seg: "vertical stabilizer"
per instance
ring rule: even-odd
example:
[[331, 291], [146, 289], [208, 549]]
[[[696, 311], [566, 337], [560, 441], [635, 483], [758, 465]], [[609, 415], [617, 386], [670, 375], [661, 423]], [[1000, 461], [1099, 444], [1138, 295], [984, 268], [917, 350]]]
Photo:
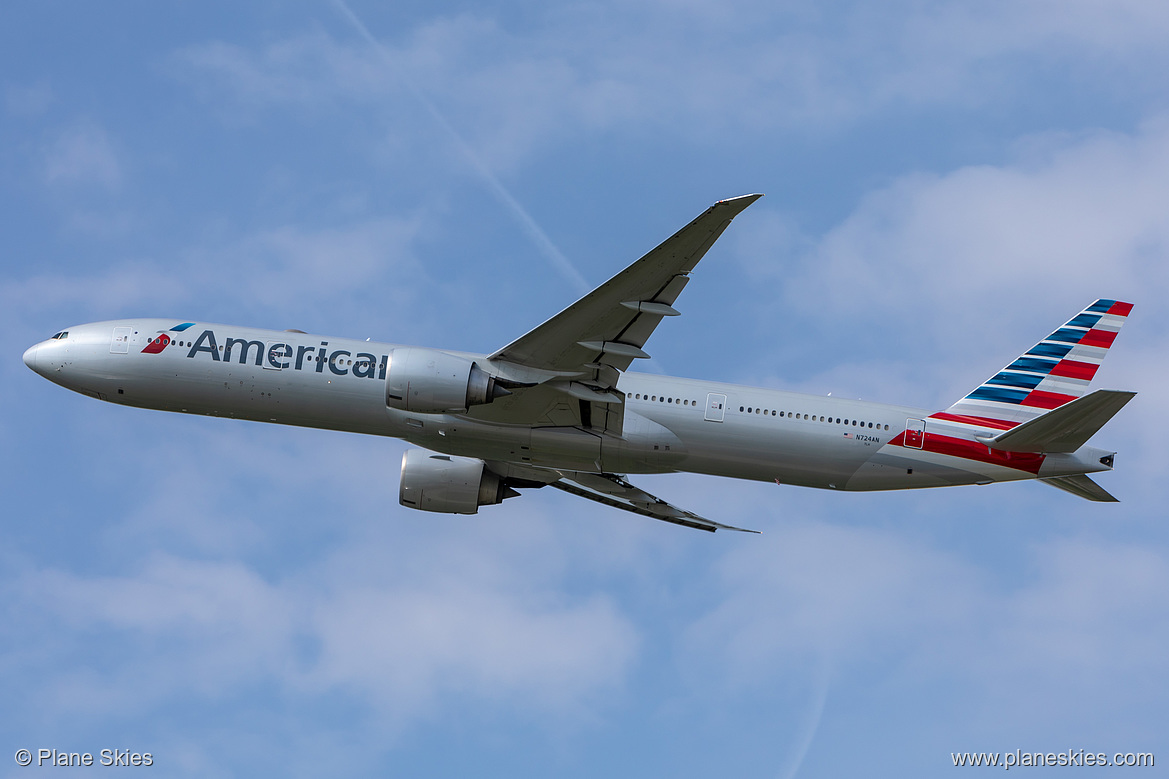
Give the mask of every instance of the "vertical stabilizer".
[[1083, 396], [1133, 306], [1129, 303], [1100, 299], [1082, 311], [1061, 327], [944, 412], [933, 416], [1006, 430], [1028, 421]]

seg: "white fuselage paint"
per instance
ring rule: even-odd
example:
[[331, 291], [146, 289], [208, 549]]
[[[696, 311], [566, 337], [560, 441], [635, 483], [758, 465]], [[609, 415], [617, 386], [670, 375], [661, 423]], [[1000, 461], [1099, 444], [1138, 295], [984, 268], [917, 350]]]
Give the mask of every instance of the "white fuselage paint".
[[[178, 320], [137, 319], [96, 323], [70, 328], [65, 339], [44, 341], [26, 351], [25, 360], [33, 370], [64, 387], [114, 403], [137, 407], [389, 436], [442, 453], [574, 470], [627, 473], [690, 472], [838, 490], [885, 490], [994, 482], [1109, 470], [1098, 460], [1109, 452], [1085, 446], [1073, 455], [981, 457], [988, 448], [974, 440], [985, 428], [931, 419], [929, 410], [697, 380], [626, 372], [618, 387], [626, 395], [623, 437], [616, 437], [565, 426], [534, 427], [490, 422], [490, 405], [473, 408], [469, 414], [412, 414], [386, 406], [385, 360], [399, 345], [203, 323], [178, 333], [166, 331]], [[925, 448], [906, 447], [904, 434], [910, 420], [925, 420]], [[162, 332], [174, 340], [155, 354], [142, 351]], [[726, 396], [720, 422], [708, 410], [709, 396]], [[120, 327], [128, 342], [116, 346], [111, 336]], [[206, 331], [214, 333], [214, 357], [207, 339], [200, 340]], [[485, 363], [484, 355], [465, 355]]]

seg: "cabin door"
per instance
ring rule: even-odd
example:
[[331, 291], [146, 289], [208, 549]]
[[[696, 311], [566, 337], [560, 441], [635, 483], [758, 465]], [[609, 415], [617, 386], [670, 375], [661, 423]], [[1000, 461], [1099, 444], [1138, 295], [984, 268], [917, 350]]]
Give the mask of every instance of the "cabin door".
[[725, 406], [727, 398], [726, 394], [713, 393], [708, 393], [704, 419], [707, 421], [720, 422], [724, 422]]

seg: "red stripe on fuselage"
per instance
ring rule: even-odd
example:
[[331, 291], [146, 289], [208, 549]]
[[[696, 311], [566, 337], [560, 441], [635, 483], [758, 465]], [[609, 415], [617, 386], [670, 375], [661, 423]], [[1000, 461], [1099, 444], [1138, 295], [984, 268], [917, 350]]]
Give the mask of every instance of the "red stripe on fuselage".
[[1055, 365], [1051, 370], [1049, 375], [1053, 376], [1080, 379], [1091, 380], [1100, 365], [1065, 359]]
[[[1044, 461], [1044, 455], [1029, 453], [1014, 453], [995, 450], [982, 443], [976, 441], [940, 435], [927, 430], [922, 449], [924, 451], [1025, 471], [1037, 475]], [[891, 445], [904, 446], [905, 433], [903, 432], [888, 443]], [[914, 447], [905, 447], [911, 451]]]
[[956, 422], [978, 426], [1002, 430], [1009, 430], [1021, 423], [1004, 420], [974, 416], [953, 414], [946, 412], [938, 412], [929, 416], [930, 419], [937, 419]]

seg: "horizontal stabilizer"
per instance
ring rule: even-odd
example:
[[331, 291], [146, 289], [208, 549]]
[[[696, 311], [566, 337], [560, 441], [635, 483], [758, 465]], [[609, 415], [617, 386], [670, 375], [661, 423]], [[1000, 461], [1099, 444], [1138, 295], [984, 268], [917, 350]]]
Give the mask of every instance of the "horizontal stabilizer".
[[979, 437], [980, 441], [997, 450], [1022, 453], [1071, 453], [1077, 450], [1135, 396], [1135, 392], [1109, 390], [1098, 390], [1087, 395], [1071, 401], [1040, 416], [993, 437]]
[[1086, 475], [1072, 475], [1039, 479], [1040, 481], [1091, 501], [1102, 502], [1120, 502]]

